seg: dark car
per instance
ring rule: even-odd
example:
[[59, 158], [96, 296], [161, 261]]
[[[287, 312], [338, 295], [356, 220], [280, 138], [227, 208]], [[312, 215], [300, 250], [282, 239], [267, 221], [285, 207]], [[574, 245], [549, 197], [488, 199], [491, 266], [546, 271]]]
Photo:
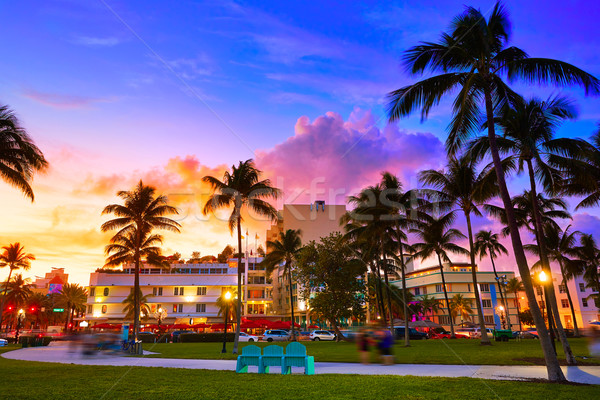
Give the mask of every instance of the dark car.
[[174, 343], [178, 343], [180, 335], [186, 333], [194, 333], [193, 331], [183, 330], [179, 331], [173, 331], [171, 334], [173, 344]]
[[[409, 328], [409, 338], [412, 340], [422, 340], [427, 339], [427, 334], [420, 332], [413, 328]], [[403, 339], [405, 334], [405, 327], [394, 327], [395, 331], [396, 339]]]

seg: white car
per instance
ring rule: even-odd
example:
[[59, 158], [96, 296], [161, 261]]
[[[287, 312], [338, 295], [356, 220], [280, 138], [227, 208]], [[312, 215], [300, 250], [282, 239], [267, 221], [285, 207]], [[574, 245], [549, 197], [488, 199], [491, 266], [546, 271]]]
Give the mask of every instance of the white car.
[[327, 340], [331, 341], [335, 340], [335, 335], [329, 331], [323, 330], [315, 330], [310, 333], [310, 340], [314, 341]]
[[239, 339], [240, 342], [258, 342], [259, 338], [256, 336], [250, 335], [246, 333], [242, 332], [240, 332]]
[[6, 346], [8, 345], [8, 341], [5, 339], [1, 339], [0, 337], [0, 347]]

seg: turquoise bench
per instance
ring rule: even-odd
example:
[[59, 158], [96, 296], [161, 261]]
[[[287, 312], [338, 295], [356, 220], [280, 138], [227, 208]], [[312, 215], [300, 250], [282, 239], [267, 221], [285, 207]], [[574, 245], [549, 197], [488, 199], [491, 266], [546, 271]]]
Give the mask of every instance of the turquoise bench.
[[287, 345], [282, 365], [282, 374], [291, 374], [292, 367], [300, 367], [304, 368], [304, 375], [314, 375], [315, 371], [314, 360], [314, 356], [307, 356], [306, 347], [298, 342], [293, 342]]
[[263, 350], [263, 354], [261, 357], [259, 369], [259, 373], [268, 373], [271, 366], [282, 366], [284, 357], [283, 348], [277, 345], [266, 346]]
[[255, 366], [259, 367], [259, 373], [260, 371], [261, 355], [261, 351], [260, 347], [253, 345], [249, 345], [242, 348], [242, 354], [237, 358], [236, 373], [246, 373], [248, 369], [248, 366]]

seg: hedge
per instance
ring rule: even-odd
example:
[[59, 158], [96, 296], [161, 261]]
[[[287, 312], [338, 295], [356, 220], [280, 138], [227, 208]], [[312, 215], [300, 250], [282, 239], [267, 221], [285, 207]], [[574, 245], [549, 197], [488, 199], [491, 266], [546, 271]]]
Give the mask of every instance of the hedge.
[[[179, 342], [184, 343], [207, 342], [223, 342], [223, 333], [183, 333], [179, 335]], [[235, 337], [235, 333], [227, 333], [226, 337], [226, 341], [233, 342]]]
[[47, 337], [47, 336], [39, 338], [38, 337], [28, 336], [20, 336], [19, 339], [18, 343], [22, 345], [30, 347], [35, 346], [48, 346], [48, 344], [52, 341], [52, 337]]

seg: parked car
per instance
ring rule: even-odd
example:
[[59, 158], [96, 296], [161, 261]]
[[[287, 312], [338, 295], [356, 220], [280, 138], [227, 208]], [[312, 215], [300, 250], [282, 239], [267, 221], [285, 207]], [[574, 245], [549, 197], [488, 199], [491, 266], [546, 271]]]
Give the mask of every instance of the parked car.
[[517, 333], [518, 337], [522, 339], [539, 339], [539, 335], [538, 335], [537, 331], [532, 329], [533, 330], [529, 330], [519, 331]]
[[[427, 339], [427, 334], [420, 332], [413, 328], [409, 328], [409, 338], [412, 340], [422, 340]], [[396, 338], [397, 339], [403, 339], [405, 334], [405, 327], [394, 327]]]
[[5, 339], [0, 339], [0, 347], [6, 346], [8, 345], [8, 341]]
[[[488, 337], [492, 338], [494, 335], [494, 330], [490, 328], [486, 328], [487, 333]], [[480, 328], [474, 328], [475, 330], [475, 337], [477, 338], [481, 338], [481, 335]]]
[[290, 333], [284, 330], [268, 330], [264, 333], [263, 338], [263, 340], [268, 342], [279, 341], [286, 341], [290, 340]]
[[459, 328], [455, 329], [455, 333], [458, 334], [469, 336], [470, 338], [474, 338], [477, 336], [477, 332], [478, 333], [476, 328], [467, 328], [461, 327], [463, 328]]
[[[443, 330], [439, 331], [431, 331], [429, 337], [429, 338], [434, 339], [450, 339], [451, 335], [451, 332]], [[455, 337], [458, 339], [468, 339], [471, 337], [468, 334], [455, 332]]]
[[188, 333], [194, 333], [194, 331], [182, 330], [178, 331], [173, 331], [171, 334], [172, 342], [175, 343], [179, 342], [179, 337], [181, 334]]
[[247, 334], [248, 333], [240, 332], [239, 339], [240, 342], [256, 342], [260, 339], [256, 336]]
[[332, 341], [336, 339], [336, 335], [329, 331], [323, 330], [315, 330], [310, 333], [310, 340], [315, 341], [327, 340]]

